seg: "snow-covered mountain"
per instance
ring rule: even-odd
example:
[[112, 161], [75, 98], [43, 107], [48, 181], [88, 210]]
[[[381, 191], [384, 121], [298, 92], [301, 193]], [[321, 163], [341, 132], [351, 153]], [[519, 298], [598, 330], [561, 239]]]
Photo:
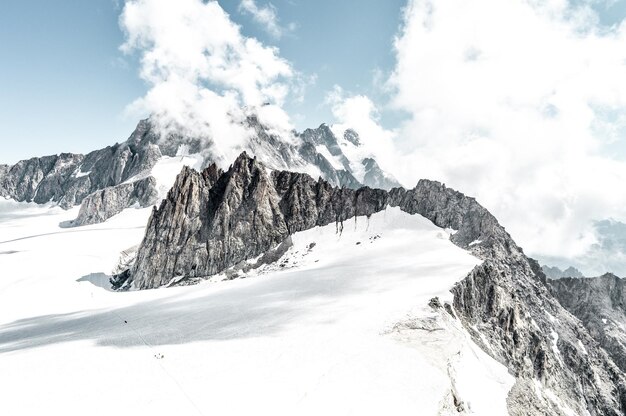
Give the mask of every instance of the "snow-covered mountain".
[[[41, 203], [56, 202], [65, 209], [86, 202], [77, 219], [66, 224], [70, 226], [89, 224], [104, 220], [131, 206], [147, 207], [159, 201], [172, 185], [176, 175], [184, 165], [200, 168], [213, 162], [230, 163], [222, 161], [209, 140], [185, 135], [172, 128], [165, 129], [150, 119], [141, 121], [126, 142], [94, 151], [86, 155], [65, 153], [20, 161], [12, 166], [0, 165], [0, 196], [20, 201]], [[249, 136], [245, 142], [230, 150], [236, 154], [245, 151], [260, 158], [270, 168], [305, 172], [315, 177], [321, 177], [334, 185], [355, 188], [365, 185], [375, 187], [391, 188], [399, 185], [393, 177], [383, 172], [367, 150], [363, 149], [356, 132], [348, 130], [343, 138], [337, 138], [327, 125], [322, 125], [316, 129], [307, 129], [302, 134], [290, 133], [288, 137], [281, 137], [262, 124], [253, 113], [244, 120]]]
[[[238, 158], [225, 164], [204, 140], [171, 133], [163, 138], [149, 120], [141, 122], [127, 142], [84, 155], [66, 155], [34, 158], [0, 170], [0, 236], [0, 380], [6, 396], [0, 404], [6, 414], [66, 413], [125, 414], [237, 414], [268, 410], [275, 414], [362, 414], [623, 415], [626, 410], [626, 378], [615, 353], [606, 349], [597, 332], [576, 309], [589, 290], [575, 285], [559, 291], [546, 277], [538, 263], [525, 255], [494, 216], [474, 199], [434, 181], [420, 180], [413, 189], [404, 189], [382, 171], [351, 129], [338, 137], [327, 125], [282, 139], [249, 116], [248, 127], [253, 132]], [[620, 279], [607, 290], [594, 290], [594, 299], [618, 298]]]

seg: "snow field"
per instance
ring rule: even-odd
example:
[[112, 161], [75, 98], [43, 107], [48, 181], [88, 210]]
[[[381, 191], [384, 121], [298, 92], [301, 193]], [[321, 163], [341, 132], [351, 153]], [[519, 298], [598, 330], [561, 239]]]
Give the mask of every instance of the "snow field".
[[[390, 208], [367, 219], [363, 217], [346, 221], [340, 234], [334, 224], [293, 235], [293, 246], [278, 263], [251, 272], [248, 278], [145, 291], [115, 293], [100, 286], [114, 266], [121, 251], [139, 243], [151, 209], [129, 209], [102, 224], [62, 230], [57, 223], [74, 218], [77, 212], [0, 200], [0, 388], [4, 393], [0, 405], [0, 414], [173, 414], [361, 414], [460, 414], [452, 407], [452, 391], [465, 405], [465, 414], [505, 414], [505, 396], [513, 381], [504, 368], [477, 348], [457, 320], [426, 305], [432, 297], [451, 300], [449, 289], [480, 261], [449, 242], [448, 234], [425, 219]], [[419, 329], [426, 322], [438, 329], [434, 331]]]

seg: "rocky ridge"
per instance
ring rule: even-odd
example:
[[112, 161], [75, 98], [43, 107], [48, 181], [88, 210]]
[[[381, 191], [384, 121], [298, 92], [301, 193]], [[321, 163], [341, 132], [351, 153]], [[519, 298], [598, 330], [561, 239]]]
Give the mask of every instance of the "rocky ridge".
[[370, 214], [396, 205], [406, 212], [424, 216], [440, 227], [453, 229], [452, 241], [485, 261], [452, 289], [454, 300], [453, 305], [444, 305], [446, 310], [461, 321], [478, 345], [508, 368], [517, 380], [508, 397], [509, 412], [514, 415], [542, 414], [553, 415], [571, 414], [620, 415], [626, 411], [626, 380], [622, 371], [578, 319], [564, 309], [548, 290], [545, 276], [537, 262], [527, 257], [493, 216], [473, 199], [433, 181], [422, 180], [411, 190], [395, 188], [390, 191], [366, 188], [356, 190], [334, 187], [322, 179], [316, 181], [304, 174], [269, 170], [256, 160], [243, 153], [225, 173], [213, 165], [200, 173], [187, 169], [183, 170], [167, 197], [152, 214], [133, 266], [112, 280], [120, 287], [151, 288], [217, 273], [246, 260], [254, 258], [285, 241], [291, 233], [334, 222], [339, 233], [345, 222], [354, 216]]
[[590, 333], [611, 356], [613, 360], [622, 371], [626, 373], [626, 279], [608, 273], [599, 277], [587, 278], [578, 278], [570, 277], [554, 280], [548, 280], [552, 293], [567, 310], [580, 319]]
[[135, 263], [124, 282], [116, 281], [116, 285], [130, 285], [142, 289], [153, 288], [168, 284], [174, 279], [191, 278], [211, 275], [266, 252], [286, 239], [295, 232], [335, 222], [341, 228], [343, 221], [358, 215], [369, 215], [385, 208], [387, 199], [386, 192], [365, 187], [358, 190], [334, 187], [323, 179], [316, 181], [306, 174], [283, 171], [270, 171], [262, 164], [243, 153], [225, 173], [213, 164], [200, 173], [185, 167], [158, 209], [154, 209], [143, 241], [138, 251]]

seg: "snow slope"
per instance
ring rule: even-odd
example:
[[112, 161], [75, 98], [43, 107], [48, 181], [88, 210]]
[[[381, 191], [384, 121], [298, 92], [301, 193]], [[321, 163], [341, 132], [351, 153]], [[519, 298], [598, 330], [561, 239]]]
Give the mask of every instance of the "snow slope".
[[294, 245], [277, 264], [260, 267], [243, 280], [219, 281], [219, 277], [195, 286], [120, 293], [108, 291], [103, 283], [121, 251], [140, 242], [150, 209], [127, 210], [102, 224], [62, 230], [57, 223], [73, 218], [77, 210], [64, 211], [55, 207], [0, 201], [0, 392], [0, 414], [53, 414], [80, 415], [141, 414], [218, 415], [253, 414], [421, 414], [506, 414], [505, 397], [514, 381], [505, 368], [484, 354], [447, 312], [428, 307], [430, 298], [450, 299], [449, 288], [479, 261], [450, 242], [446, 233], [421, 217], [409, 215], [394, 209], [346, 222], [340, 235], [334, 224], [293, 235]]

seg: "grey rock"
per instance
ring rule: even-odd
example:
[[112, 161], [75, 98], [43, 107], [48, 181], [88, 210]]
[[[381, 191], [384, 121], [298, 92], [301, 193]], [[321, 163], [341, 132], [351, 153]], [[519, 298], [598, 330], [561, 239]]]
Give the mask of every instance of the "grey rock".
[[[349, 162], [341, 150], [334, 135], [330, 129], [325, 123], [314, 129], [307, 129], [298, 136], [302, 142], [299, 149], [300, 154], [304, 159], [318, 167], [326, 180], [336, 185], [355, 189], [363, 186], [353, 175]], [[318, 145], [323, 145], [327, 147], [330, 154], [337, 157], [341, 162], [343, 169], [335, 169], [329, 160], [315, 149]]]
[[158, 202], [158, 192], [156, 188], [157, 182], [152, 176], [133, 182], [112, 186], [93, 193], [83, 199], [77, 219], [61, 224], [64, 227], [74, 227], [100, 223], [103, 222], [126, 209], [134, 206], [145, 207], [151, 206]]
[[[401, 186], [392, 176], [382, 171], [376, 161], [372, 158], [366, 158], [360, 161], [353, 161], [353, 163], [361, 163], [366, 171], [361, 184], [355, 177], [351, 162], [344, 153], [336, 137], [328, 125], [324, 124], [315, 129], [307, 129], [299, 135], [301, 140], [300, 153], [306, 160], [315, 165], [320, 169], [325, 179], [338, 186], [344, 186], [356, 189], [363, 185], [375, 188], [388, 189]], [[335, 169], [330, 162], [316, 150], [316, 146], [325, 145], [330, 154], [343, 165], [343, 169]], [[347, 129], [344, 133], [344, 139], [355, 146], [361, 145], [358, 133], [351, 129]]]
[[[435, 225], [457, 231], [451, 237], [451, 241], [485, 261], [452, 289], [454, 297], [454, 309], [475, 341], [486, 352], [506, 366], [517, 379], [507, 400], [510, 415], [564, 415], [563, 405], [568, 406], [575, 414], [620, 415], [626, 411], [626, 379], [614, 362], [577, 319], [565, 310], [551, 294], [546, 285], [546, 278], [537, 262], [527, 257], [493, 215], [475, 200], [434, 181], [421, 180], [413, 190], [395, 189], [390, 190], [390, 204], [399, 206], [406, 212], [419, 214], [431, 220]], [[545, 388], [551, 390], [561, 403], [553, 403], [548, 394], [537, 395], [535, 386], [536, 380]]]
[[0, 165], [0, 183], [2, 183], [3, 179], [9, 171], [10, 167], [9, 165], [1, 164]]
[[582, 321], [589, 332], [611, 356], [613, 360], [622, 371], [626, 373], [626, 279], [620, 278], [612, 274], [608, 273], [602, 276], [590, 278], [581, 278], [567, 277], [556, 280], [549, 280], [549, 284], [553, 294], [559, 301], [562, 306]]
[[524, 258], [523, 251], [514, 242], [510, 236], [493, 215], [475, 200], [436, 181], [421, 179], [413, 190], [406, 190], [402, 188], [395, 188], [390, 191], [390, 205], [399, 207], [407, 213], [421, 215], [428, 219], [441, 228], [449, 228], [454, 232], [450, 239], [460, 247], [470, 250], [481, 259], [506, 256], [518, 259]]
[[355, 145], [355, 146], [359, 146], [361, 144], [359, 135], [358, 134], [355, 130], [351, 129], [346, 129], [344, 133], [344, 138], [349, 142]]
[[243, 153], [227, 171], [223, 172], [213, 164], [200, 173], [188, 168], [183, 169], [167, 197], [153, 213], [148, 223], [146, 234], [139, 250], [127, 284], [142, 289], [153, 288], [169, 284], [173, 279], [180, 281], [181, 277], [192, 278], [216, 274], [245, 260], [264, 253], [286, 240], [292, 233], [335, 222], [340, 230], [344, 221], [357, 215], [370, 215], [386, 207], [387, 196], [385, 191], [362, 188], [358, 190], [334, 187], [322, 179], [316, 181], [306, 174], [278, 171], [268, 172], [265, 166]]
[[19, 201], [42, 203], [52, 201], [59, 202], [65, 195], [65, 191], [60, 184], [64, 184], [72, 175], [84, 159], [83, 155], [65, 153], [60, 155], [49, 156], [21, 161], [9, 168], [1, 178], [0, 191], [4, 197], [14, 198]]

